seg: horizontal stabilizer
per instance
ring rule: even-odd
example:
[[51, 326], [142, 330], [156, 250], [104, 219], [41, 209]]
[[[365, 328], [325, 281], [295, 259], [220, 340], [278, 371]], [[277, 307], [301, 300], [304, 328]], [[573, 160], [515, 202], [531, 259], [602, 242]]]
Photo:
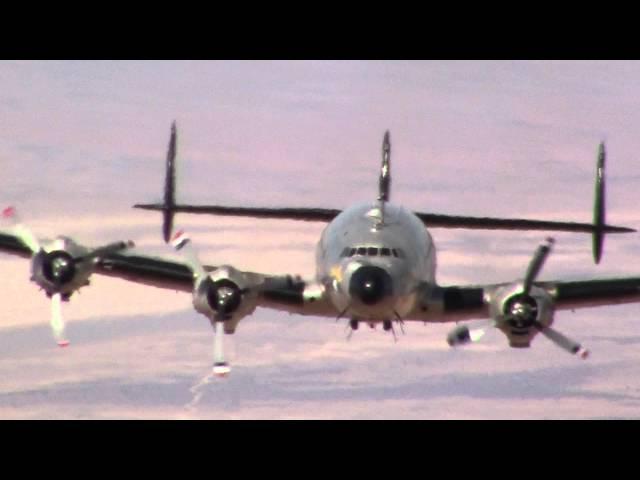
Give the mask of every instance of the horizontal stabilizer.
[[[201, 205], [174, 205], [172, 211], [177, 213], [206, 214], [222, 216], [234, 216], [258, 218], [279, 219], [286, 219], [306, 221], [312, 221], [329, 222], [342, 211], [334, 209], [312, 208], [271, 208], [249, 207], [232, 207], [212, 205], [213, 206]], [[165, 211], [164, 204], [136, 204], [133, 208], [156, 211]]]
[[[605, 233], [627, 233], [637, 231], [630, 228], [606, 225], [596, 226], [590, 223], [585, 223], [503, 218], [460, 216], [414, 212], [423, 222], [427, 227], [496, 230], [531, 230], [593, 233], [597, 229]], [[196, 214], [206, 214], [222, 216], [234, 216], [271, 219], [285, 219], [307, 221], [330, 222], [342, 211], [335, 209], [313, 208], [286, 208], [240, 207], [209, 205], [175, 205], [172, 210], [176, 212]], [[135, 204], [134, 208], [156, 211], [163, 211], [165, 207], [161, 204]]]
[[598, 226], [588, 223], [566, 222], [523, 219], [459, 216], [424, 213], [416, 213], [416, 214], [423, 222], [426, 226], [434, 228], [453, 228], [476, 229], [499, 230], [536, 230], [592, 233], [598, 230], [607, 233], [626, 233], [635, 232], [636, 230], [630, 228], [606, 225]]

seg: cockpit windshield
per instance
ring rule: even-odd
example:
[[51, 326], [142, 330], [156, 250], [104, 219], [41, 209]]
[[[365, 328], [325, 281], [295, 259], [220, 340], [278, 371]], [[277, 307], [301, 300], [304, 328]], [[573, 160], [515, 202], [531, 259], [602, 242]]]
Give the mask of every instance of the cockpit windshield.
[[348, 247], [344, 248], [341, 254], [341, 258], [357, 256], [367, 256], [371, 257], [378, 256], [388, 257], [405, 258], [404, 251], [398, 248], [365, 246], [356, 246], [352, 247]]

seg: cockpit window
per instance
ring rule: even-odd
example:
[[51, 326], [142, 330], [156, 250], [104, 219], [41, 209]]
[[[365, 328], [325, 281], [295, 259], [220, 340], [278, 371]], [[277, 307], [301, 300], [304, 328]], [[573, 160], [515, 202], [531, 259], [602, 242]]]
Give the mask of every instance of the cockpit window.
[[379, 256], [388, 257], [392, 256], [398, 258], [405, 258], [405, 254], [403, 250], [399, 248], [379, 247], [347, 247], [341, 252], [341, 257], [353, 257], [354, 255], [369, 256]]

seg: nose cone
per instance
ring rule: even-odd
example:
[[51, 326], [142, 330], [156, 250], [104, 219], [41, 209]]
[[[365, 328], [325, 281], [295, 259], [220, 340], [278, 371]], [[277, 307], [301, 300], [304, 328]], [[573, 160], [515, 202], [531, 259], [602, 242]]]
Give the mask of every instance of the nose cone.
[[372, 306], [380, 303], [392, 294], [392, 281], [390, 276], [387, 271], [380, 267], [374, 266], [360, 266], [351, 276], [349, 287], [349, 292], [352, 297], [357, 300], [368, 306]]

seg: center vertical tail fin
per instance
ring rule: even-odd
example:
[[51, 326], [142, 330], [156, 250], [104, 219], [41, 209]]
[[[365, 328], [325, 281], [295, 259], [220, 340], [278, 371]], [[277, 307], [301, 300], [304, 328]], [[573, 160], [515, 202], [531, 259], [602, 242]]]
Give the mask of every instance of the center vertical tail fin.
[[390, 156], [391, 152], [390, 137], [389, 131], [386, 131], [384, 136], [382, 148], [382, 162], [379, 180], [379, 193], [378, 200], [382, 202], [388, 202], [390, 199], [391, 179], [390, 172]]

